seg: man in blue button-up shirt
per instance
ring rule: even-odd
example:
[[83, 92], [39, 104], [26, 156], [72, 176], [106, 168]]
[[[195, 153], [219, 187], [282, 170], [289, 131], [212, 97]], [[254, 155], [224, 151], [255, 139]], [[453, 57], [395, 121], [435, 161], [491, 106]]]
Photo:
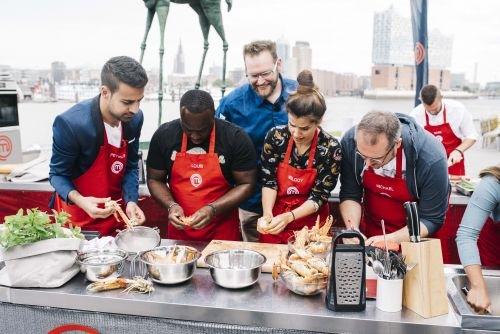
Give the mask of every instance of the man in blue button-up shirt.
[[[217, 117], [223, 118], [243, 128], [249, 135], [252, 140], [259, 158], [261, 153], [265, 135], [272, 127], [287, 124], [288, 120], [286, 109], [286, 103], [290, 93], [296, 90], [296, 81], [283, 78], [280, 74], [281, 66], [281, 60], [276, 53], [276, 44], [271, 41], [254, 41], [244, 46], [243, 52], [247, 77], [249, 82], [239, 87], [222, 99], [216, 113]], [[252, 197], [240, 206], [239, 214], [242, 236], [244, 241], [258, 241], [258, 235], [255, 224], [262, 214], [261, 193], [261, 185], [259, 181]]]

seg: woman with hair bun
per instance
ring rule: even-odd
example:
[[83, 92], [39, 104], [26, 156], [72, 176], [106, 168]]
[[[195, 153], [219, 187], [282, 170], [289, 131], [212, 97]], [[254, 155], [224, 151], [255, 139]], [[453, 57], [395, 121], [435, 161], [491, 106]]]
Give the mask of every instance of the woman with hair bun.
[[298, 74], [297, 80], [299, 84], [296, 92], [291, 95], [287, 103], [288, 125], [274, 127], [267, 133], [264, 143], [261, 159], [262, 164], [261, 177], [263, 185], [262, 194], [263, 216], [259, 220], [257, 229], [260, 233], [260, 241], [270, 243], [286, 243], [293, 232], [301, 229], [305, 226], [313, 226], [319, 214], [322, 222], [327, 218], [329, 211], [327, 202], [331, 192], [336, 186], [339, 174], [342, 155], [339, 141], [323, 130], [320, 125], [326, 110], [326, 102], [314, 82], [312, 72], [305, 70]]

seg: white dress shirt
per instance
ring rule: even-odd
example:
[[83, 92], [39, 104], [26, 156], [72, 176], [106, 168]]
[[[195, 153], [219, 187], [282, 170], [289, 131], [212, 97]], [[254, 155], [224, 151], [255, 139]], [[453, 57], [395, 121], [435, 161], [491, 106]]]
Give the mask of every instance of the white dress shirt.
[[114, 127], [104, 122], [108, 143], [115, 147], [120, 148], [121, 144], [122, 136], [122, 126], [121, 121], [117, 127]]
[[[436, 115], [427, 114], [429, 118], [429, 125], [435, 126], [443, 124], [443, 106], [446, 106], [446, 119], [455, 135], [462, 140], [466, 138], [476, 140], [480, 137], [479, 136], [473, 123], [472, 117], [463, 104], [455, 100], [443, 99], [442, 102], [442, 106], [440, 112]], [[410, 114], [410, 116], [414, 117], [418, 124], [424, 127], [426, 124], [425, 109], [422, 103], [414, 108]]]

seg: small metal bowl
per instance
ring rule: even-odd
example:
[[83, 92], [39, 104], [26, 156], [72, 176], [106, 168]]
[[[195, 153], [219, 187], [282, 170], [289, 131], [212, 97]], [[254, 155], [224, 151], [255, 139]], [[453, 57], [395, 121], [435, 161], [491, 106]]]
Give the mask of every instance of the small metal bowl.
[[77, 258], [77, 262], [80, 266], [81, 272], [85, 274], [86, 279], [93, 282], [103, 281], [113, 279], [119, 277], [122, 273], [124, 261], [127, 257], [127, 253], [119, 249], [110, 249], [98, 250], [96, 249], [80, 253]]
[[[184, 282], [188, 280], [193, 276], [196, 266], [197, 261], [202, 254], [194, 248], [186, 246], [161, 246], [141, 253], [139, 257], [140, 261], [146, 265], [149, 275], [153, 281], [162, 284], [176, 284]], [[174, 247], [184, 247], [193, 252], [195, 252], [195, 257], [188, 262], [182, 263], [164, 263], [154, 262], [149, 258], [148, 254], [152, 253], [161, 254], [167, 254], [171, 252]]]
[[257, 281], [260, 274], [262, 265], [266, 262], [266, 257], [260, 253], [255, 251], [243, 249], [235, 249], [231, 250], [218, 251], [208, 254], [205, 258], [205, 262], [209, 268], [211, 276], [216, 284], [223, 287], [232, 289], [244, 288], [252, 285]]

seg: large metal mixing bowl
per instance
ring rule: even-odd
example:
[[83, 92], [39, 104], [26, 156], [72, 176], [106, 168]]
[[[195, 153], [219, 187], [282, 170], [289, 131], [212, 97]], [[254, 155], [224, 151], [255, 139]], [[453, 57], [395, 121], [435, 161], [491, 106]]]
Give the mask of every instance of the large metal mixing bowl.
[[[162, 284], [177, 284], [189, 280], [193, 275], [196, 268], [196, 263], [201, 254], [201, 253], [192, 247], [184, 246], [161, 246], [142, 253], [139, 256], [141, 262], [145, 264], [148, 272], [153, 281]], [[162, 263], [159, 261], [153, 261], [151, 256], [150, 258], [147, 254], [168, 254], [175, 247], [183, 247], [195, 253], [194, 258], [187, 262], [183, 263]]]
[[266, 262], [266, 257], [260, 253], [251, 250], [241, 249], [233, 249], [213, 252], [205, 257], [205, 262], [208, 266], [210, 270], [210, 273], [215, 283], [226, 288], [235, 289], [247, 287], [253, 284], [257, 281], [260, 274], [262, 265]]

